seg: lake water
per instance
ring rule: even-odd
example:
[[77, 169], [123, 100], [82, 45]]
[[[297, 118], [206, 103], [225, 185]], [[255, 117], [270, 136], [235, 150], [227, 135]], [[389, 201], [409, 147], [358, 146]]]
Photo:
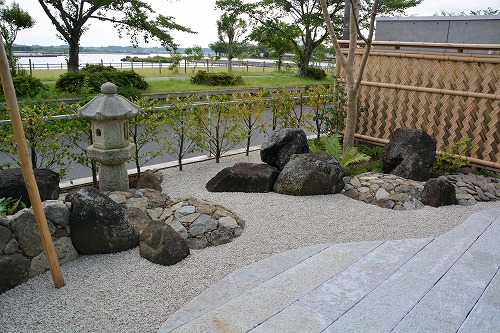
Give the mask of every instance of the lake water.
[[[92, 64], [101, 63], [105, 64], [114, 63], [120, 63], [122, 59], [128, 56], [148, 57], [149, 56], [153, 57], [157, 55], [164, 56], [168, 56], [168, 54], [143, 54], [121, 53], [81, 53], [79, 57], [81, 64], [94, 63]], [[21, 56], [18, 63], [24, 67], [29, 67], [29, 60], [33, 64], [40, 65], [44, 65], [49, 64], [52, 70], [53, 66], [63, 64], [63, 67], [66, 66], [66, 62], [67, 56], [63, 56], [49, 57], [41, 57], [25, 56]]]

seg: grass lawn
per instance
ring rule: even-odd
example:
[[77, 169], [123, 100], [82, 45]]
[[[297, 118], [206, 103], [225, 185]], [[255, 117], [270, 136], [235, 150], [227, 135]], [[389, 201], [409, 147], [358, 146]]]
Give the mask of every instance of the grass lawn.
[[[299, 78], [294, 71], [278, 71], [273, 68], [256, 68], [249, 68], [248, 71], [244, 68], [236, 68], [231, 72], [235, 75], [240, 75], [244, 77], [245, 85], [240, 85], [230, 86], [230, 88], [243, 88], [293, 86], [302, 86], [324, 84], [333, 84], [332, 73], [328, 73], [327, 79], [321, 80], [316, 80], [308, 78]], [[223, 90], [228, 88], [229, 86], [215, 86], [197, 85], [191, 84], [189, 78], [199, 70], [205, 70], [205, 67], [187, 68], [187, 75], [184, 71], [184, 67], [179, 69], [177, 74], [163, 67], [161, 75], [158, 68], [134, 68], [135, 72], [147, 78], [154, 78], [154, 80], [148, 80], [150, 87], [144, 93], [148, 93], [199, 90]], [[77, 96], [60, 93], [55, 90], [55, 84], [60, 75], [65, 73], [67, 70], [35, 70], [32, 75], [40, 79], [49, 87], [45, 97], [57, 96], [60, 98]], [[210, 68], [210, 72], [226, 72], [228, 69], [221, 67]], [[165, 78], [164, 81], [157, 78]], [[129, 69], [119, 69], [122, 70], [131, 70]]]

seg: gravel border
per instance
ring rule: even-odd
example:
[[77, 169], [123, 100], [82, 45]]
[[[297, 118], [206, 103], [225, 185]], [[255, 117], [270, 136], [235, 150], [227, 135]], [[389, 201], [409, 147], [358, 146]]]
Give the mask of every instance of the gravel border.
[[84, 256], [62, 266], [62, 272], [67, 285], [61, 289], [54, 289], [49, 271], [19, 286], [0, 295], [0, 332], [155, 332], [166, 319], [187, 302], [225, 276], [236, 269], [277, 253], [291, 249], [319, 243], [337, 243], [370, 240], [413, 238], [436, 236], [451, 229], [465, 220], [474, 212], [500, 207], [500, 202], [480, 203], [473, 206], [452, 206], [436, 208], [428, 207], [411, 211], [397, 211], [381, 208], [350, 199], [342, 195], [295, 197], [276, 194], [212, 193], [205, 190], [205, 183], [220, 170], [237, 162], [260, 162], [258, 150], [247, 157], [241, 155], [223, 158], [218, 166], [213, 160], [184, 166], [184, 172], [179, 172], [174, 168], [165, 170], [163, 186], [167, 194], [173, 197], [194, 197], [211, 201], [230, 209], [246, 222], [244, 234], [229, 244], [191, 252], [190, 256], [174, 266], [166, 267], [153, 264], [139, 256], [138, 248], [116, 254]]

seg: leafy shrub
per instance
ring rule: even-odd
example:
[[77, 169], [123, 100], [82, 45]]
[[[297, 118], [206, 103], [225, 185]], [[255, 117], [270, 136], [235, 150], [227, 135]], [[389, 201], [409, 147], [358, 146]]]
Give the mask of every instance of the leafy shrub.
[[307, 67], [304, 71], [303, 76], [317, 80], [322, 80], [326, 78], [326, 73], [323, 69], [312, 67]]
[[454, 172], [460, 169], [469, 165], [467, 161], [461, 159], [460, 155], [465, 156], [472, 150], [473, 146], [470, 138], [468, 138], [454, 143], [441, 155], [437, 155], [433, 168], [433, 171], [443, 174]]
[[241, 76], [236, 76], [230, 73], [209, 73], [200, 70], [195, 76], [191, 77], [191, 83], [199, 85], [220, 86], [243, 85], [244, 82]]
[[[41, 81], [40, 79], [31, 76], [25, 75], [17, 75], [12, 78], [17, 98], [31, 97], [32, 98], [38, 95], [42, 90], [46, 90], [47, 88]], [[4, 94], [3, 90], [4, 89], [0, 90], [0, 95], [4, 98]]]
[[79, 71], [62, 74], [56, 83], [56, 90], [70, 93], [89, 94], [100, 93], [101, 85], [109, 81], [115, 84], [118, 89], [118, 94], [122, 94], [124, 93], [130, 95], [130, 90], [142, 90], [147, 89], [149, 85], [142, 76], [132, 71], [119, 71], [112, 66], [94, 65], [88, 64]]
[[357, 147], [350, 147], [344, 152], [342, 152], [341, 135], [337, 134], [334, 134], [330, 136], [322, 136], [319, 141], [319, 145], [317, 140], [310, 140], [309, 142], [311, 151], [316, 152], [320, 151], [325, 150], [339, 160], [344, 167], [346, 167], [351, 164], [370, 160], [370, 156], [369, 156], [358, 151]]
[[0, 215], [12, 215], [14, 214], [18, 211], [24, 208], [26, 208], [26, 204], [25, 203], [21, 201], [21, 196], [20, 198], [16, 200], [17, 199], [10, 197], [6, 197], [8, 198], [0, 198]]

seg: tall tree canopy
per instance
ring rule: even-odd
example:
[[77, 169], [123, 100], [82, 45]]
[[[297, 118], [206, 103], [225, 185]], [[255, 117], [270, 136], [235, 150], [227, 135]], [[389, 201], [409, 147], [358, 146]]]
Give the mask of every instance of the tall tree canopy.
[[68, 70], [77, 71], [79, 67], [79, 56], [80, 40], [82, 36], [88, 29], [88, 20], [95, 19], [113, 23], [120, 37], [124, 33], [129, 36], [133, 45], [137, 45], [141, 36], [146, 43], [152, 39], [158, 39], [165, 48], [177, 48], [169, 31], [174, 30], [193, 32], [189, 29], [175, 23], [173, 17], [158, 15], [152, 20], [148, 17], [156, 13], [151, 6], [145, 2], [138, 0], [38, 0], [43, 9], [56, 28], [60, 38], [67, 42], [69, 46]]
[[217, 23], [217, 29], [219, 40], [225, 42], [227, 46], [228, 70], [231, 71], [232, 69], [232, 58], [234, 58], [234, 51], [233, 49], [234, 45], [242, 35], [246, 32], [247, 26], [246, 22], [243, 19], [239, 18], [237, 14], [231, 13], [223, 13]]
[[[278, 58], [278, 69], [280, 72], [284, 53], [294, 51], [294, 44], [290, 41], [300, 36], [300, 31], [295, 27], [280, 21], [278, 21], [272, 24], [255, 26], [248, 38], [253, 40], [264, 46], [273, 52]], [[279, 27], [283, 34], [276, 33], [271, 26]]]
[[[256, 2], [239, 0], [217, 0], [215, 5], [219, 8], [228, 12], [240, 14], [244, 13], [250, 16], [255, 26], [266, 26], [276, 33], [287, 37], [294, 47], [294, 52], [298, 58], [299, 70], [299, 76], [303, 75], [310, 62], [314, 49], [327, 40], [328, 35], [323, 18], [320, 0], [261, 0]], [[403, 13], [405, 9], [418, 5], [423, 0], [382, 0], [377, 4], [377, 13], [387, 15]], [[330, 19], [337, 31], [342, 32], [342, 26], [345, 0], [327, 0], [326, 4]], [[366, 25], [368, 21], [374, 0], [366, 0], [360, 2], [359, 16], [361, 25]], [[281, 22], [297, 27], [300, 32], [299, 39], [288, 35], [277, 22]]]
[[[11, 73], [13, 76], [16, 74], [17, 58], [13, 55], [12, 46], [20, 30], [32, 28], [36, 22], [29, 14], [29, 13], [21, 8], [18, 3], [14, 2], [10, 6], [2, 7], [0, 10], [0, 32], [4, 40], [5, 49], [8, 60]], [[4, 4], [0, 1], [0, 5]]]

